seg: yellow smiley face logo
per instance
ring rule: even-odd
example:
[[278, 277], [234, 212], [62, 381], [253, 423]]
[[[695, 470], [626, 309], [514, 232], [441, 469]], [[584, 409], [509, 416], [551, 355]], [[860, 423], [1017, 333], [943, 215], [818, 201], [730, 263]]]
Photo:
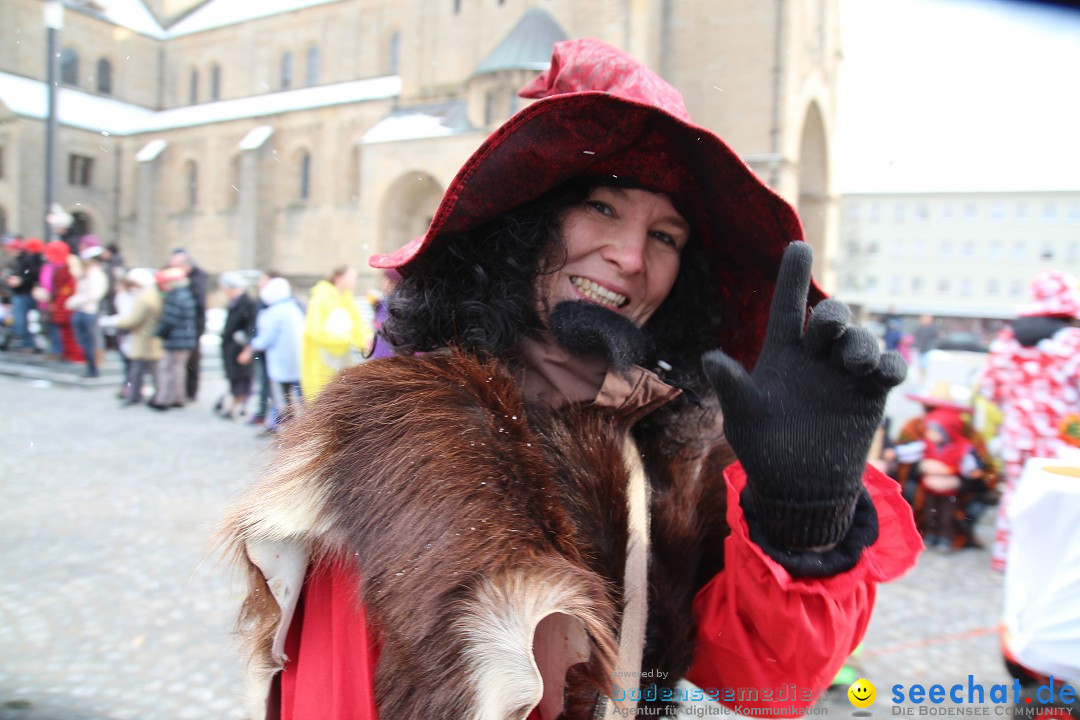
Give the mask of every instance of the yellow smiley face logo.
[[866, 708], [873, 704], [876, 698], [876, 689], [873, 684], [864, 678], [860, 678], [849, 687], [848, 692], [849, 699], [853, 706], [860, 708]]

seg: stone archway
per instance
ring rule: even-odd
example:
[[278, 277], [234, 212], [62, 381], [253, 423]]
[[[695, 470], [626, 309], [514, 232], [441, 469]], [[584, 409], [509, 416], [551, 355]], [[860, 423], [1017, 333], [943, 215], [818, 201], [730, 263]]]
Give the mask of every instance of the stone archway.
[[832, 249], [835, 245], [830, 236], [835, 230], [835, 200], [831, 195], [830, 180], [829, 153], [825, 128], [820, 109], [816, 103], [811, 103], [804, 117], [799, 156], [799, 189], [798, 212], [803, 225], [805, 238], [814, 250], [814, 275], [818, 282], [827, 292], [835, 289], [831, 265]]
[[389, 185], [381, 211], [383, 232], [381, 238], [379, 252], [389, 252], [405, 244], [426, 231], [435, 213], [444, 191], [432, 175], [423, 171], [414, 171], [406, 173]]

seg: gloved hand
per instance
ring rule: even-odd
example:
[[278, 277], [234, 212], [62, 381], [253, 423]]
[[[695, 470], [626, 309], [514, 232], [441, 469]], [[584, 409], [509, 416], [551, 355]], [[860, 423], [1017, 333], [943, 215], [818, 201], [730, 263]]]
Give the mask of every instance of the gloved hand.
[[871, 443], [882, 418], [887, 392], [906, 377], [906, 364], [897, 352], [880, 353], [876, 339], [865, 328], [847, 325], [851, 313], [845, 304], [831, 299], [817, 304], [803, 333], [812, 261], [811, 246], [798, 241], [787, 248], [780, 268], [763, 348], [752, 375], [725, 353], [714, 350], [703, 357], [703, 369], [717, 391], [723, 413], [725, 434], [747, 474], [747, 487], [754, 520], [776, 549], [802, 551], [830, 549], [848, 533], [862, 489], [861, 479]]

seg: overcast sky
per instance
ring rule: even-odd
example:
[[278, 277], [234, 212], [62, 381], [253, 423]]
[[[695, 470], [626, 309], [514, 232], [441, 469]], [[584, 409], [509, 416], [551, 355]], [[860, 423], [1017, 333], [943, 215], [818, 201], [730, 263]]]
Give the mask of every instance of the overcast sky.
[[841, 68], [837, 147], [839, 192], [943, 190], [1080, 190], [1080, 12], [1013, 0], [841, 0], [844, 58]]

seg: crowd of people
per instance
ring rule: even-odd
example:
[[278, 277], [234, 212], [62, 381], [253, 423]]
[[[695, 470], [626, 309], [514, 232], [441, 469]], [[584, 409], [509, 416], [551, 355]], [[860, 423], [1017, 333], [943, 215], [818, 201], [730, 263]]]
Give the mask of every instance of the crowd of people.
[[[182, 247], [174, 250], [159, 269], [126, 266], [117, 246], [104, 246], [91, 234], [74, 241], [7, 238], [3, 244], [4, 351], [39, 354], [48, 360], [82, 366], [84, 377], [98, 377], [105, 352], [115, 351], [123, 362], [123, 380], [118, 396], [123, 406], [144, 405], [158, 412], [181, 408], [198, 398], [200, 371], [200, 341], [206, 331], [208, 300], [212, 294], [208, 275]], [[311, 288], [306, 299], [295, 294], [289, 281], [274, 271], [263, 272], [253, 283], [244, 272], [228, 271], [217, 277], [224, 317], [220, 340], [222, 362], [229, 389], [212, 407], [223, 419], [246, 419], [269, 435], [277, 432], [284, 421], [301, 413], [304, 402], [313, 399], [337, 372], [370, 356], [389, 355], [386, 343], [375, 341], [375, 331], [385, 316], [383, 293], [391, 288], [398, 277], [392, 270], [384, 274], [382, 287], [356, 297], [357, 268], [343, 264]], [[152, 387], [148, 400], [144, 394], [148, 379]]]
[[123, 259], [116, 245], [103, 245], [95, 235], [85, 235], [75, 241], [55, 240], [46, 243], [37, 238], [4, 238], [3, 245], [2, 289], [5, 333], [2, 344], [7, 351], [45, 354], [57, 360], [84, 364], [87, 377], [97, 377], [104, 345], [100, 342], [97, 321], [101, 315], [115, 313], [115, 303], [123, 277]]

